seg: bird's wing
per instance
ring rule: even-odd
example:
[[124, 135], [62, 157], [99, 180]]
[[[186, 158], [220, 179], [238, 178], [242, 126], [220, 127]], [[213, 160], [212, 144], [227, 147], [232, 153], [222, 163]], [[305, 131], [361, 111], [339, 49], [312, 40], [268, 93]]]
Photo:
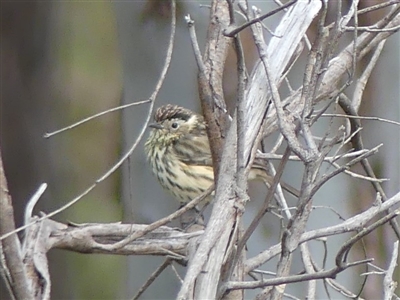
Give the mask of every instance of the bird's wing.
[[173, 146], [175, 154], [180, 161], [184, 162], [189, 165], [195, 165], [212, 166], [212, 158], [207, 135], [205, 133], [201, 135], [186, 135], [180, 138]]

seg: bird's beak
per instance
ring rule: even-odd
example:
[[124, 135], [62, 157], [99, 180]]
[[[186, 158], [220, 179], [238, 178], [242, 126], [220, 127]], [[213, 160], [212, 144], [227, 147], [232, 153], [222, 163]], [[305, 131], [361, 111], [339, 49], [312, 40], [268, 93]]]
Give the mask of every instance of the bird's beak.
[[157, 123], [153, 123], [149, 124], [149, 127], [157, 129], [161, 129], [165, 128], [161, 125]]

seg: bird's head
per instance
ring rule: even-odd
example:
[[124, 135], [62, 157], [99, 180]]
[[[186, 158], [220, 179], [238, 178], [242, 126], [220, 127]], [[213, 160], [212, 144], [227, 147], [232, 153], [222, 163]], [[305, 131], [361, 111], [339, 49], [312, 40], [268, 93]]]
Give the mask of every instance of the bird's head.
[[153, 128], [148, 141], [156, 142], [162, 145], [168, 145], [178, 140], [184, 136], [192, 134], [199, 134], [206, 129], [203, 117], [188, 109], [180, 107], [176, 105], [167, 104], [157, 109], [154, 115], [154, 119], [155, 123], [150, 124], [149, 127]]

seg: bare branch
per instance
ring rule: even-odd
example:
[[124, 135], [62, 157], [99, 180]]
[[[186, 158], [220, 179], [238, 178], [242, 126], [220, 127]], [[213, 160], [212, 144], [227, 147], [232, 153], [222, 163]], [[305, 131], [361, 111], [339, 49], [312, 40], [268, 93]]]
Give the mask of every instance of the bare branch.
[[379, 43], [374, 52], [367, 66], [364, 70], [361, 76], [357, 82], [353, 96], [352, 102], [354, 107], [355, 107], [356, 111], [358, 111], [361, 104], [361, 101], [365, 87], [372, 72], [379, 58], [385, 44], [386, 40], [384, 40]]
[[336, 261], [336, 265], [342, 267], [349, 264], [350, 263], [345, 263], [346, 260], [349, 252], [352, 247], [355, 243], [374, 230], [387, 222], [400, 215], [400, 209], [398, 209], [383, 217], [369, 226], [359, 231], [355, 236], [351, 238], [347, 241], [345, 243], [338, 252], [338, 253], [335, 260]]
[[[289, 9], [275, 31], [278, 36], [283, 36], [283, 38], [273, 37], [268, 45], [267, 51], [270, 64], [271, 72], [274, 76], [273, 82], [277, 84], [281, 81], [280, 76], [286, 68], [292, 56], [311, 22], [320, 9], [321, 5], [321, 1], [310, 1], [307, 3], [300, 1]], [[269, 107], [270, 93], [266, 84], [266, 75], [264, 65], [259, 62], [252, 73], [248, 89], [246, 91], [246, 109], [248, 116], [246, 119], [246, 128], [249, 128], [246, 134], [246, 144], [251, 145], [255, 139], [265, 113]], [[262, 38], [262, 32], [255, 23], [252, 27], [257, 31], [256, 36]], [[246, 150], [247, 157], [250, 150]]]
[[[342, 93], [339, 98], [339, 103], [342, 109], [349, 115], [358, 116], [357, 112], [350, 102], [348, 98]], [[355, 149], [358, 150], [364, 149], [363, 142], [360, 134], [358, 132], [352, 139], [351, 141]], [[364, 158], [361, 163], [365, 171], [369, 177], [376, 178], [375, 174], [368, 160]], [[387, 198], [383, 189], [379, 183], [375, 181], [370, 181], [377, 193], [378, 193], [382, 196], [382, 200], [386, 202]], [[400, 238], [400, 228], [395, 219], [390, 220], [390, 224], [399, 240]], [[359, 119], [350, 119], [351, 126], [351, 130], [354, 132], [360, 128], [361, 126]], [[400, 20], [400, 12], [399, 13], [399, 22]], [[400, 11], [400, 5], [398, 10]]]
[[209, 139], [214, 169], [214, 179], [217, 183], [222, 153], [223, 145], [225, 134], [229, 126], [229, 119], [224, 98], [222, 84], [222, 76], [228, 49], [232, 41], [223, 35], [223, 29], [228, 25], [229, 19], [228, 5], [226, 2], [212, 1], [210, 9], [211, 13], [209, 26], [207, 34], [207, 41], [204, 53], [203, 64], [201, 61], [197, 43], [195, 39], [193, 25], [188, 24], [191, 31], [192, 42], [199, 70], [198, 75], [198, 86], [202, 109], [205, 120], [208, 124], [207, 129], [207, 134]]
[[162, 226], [168, 223], [182, 215], [184, 213], [190, 210], [195, 207], [209, 195], [214, 189], [214, 185], [213, 185], [203, 193], [189, 202], [183, 207], [166, 217], [158, 220], [149, 225], [141, 231], [134, 232], [129, 236], [122, 240], [112, 245], [107, 246], [109, 247], [104, 246], [110, 251], [116, 250], [123, 247], [129, 243]]
[[366, 260], [360, 261], [343, 267], [343, 268], [336, 267], [326, 271], [320, 271], [312, 274], [296, 275], [289, 276], [285, 277], [279, 277], [265, 280], [248, 282], [242, 281], [244, 282], [233, 282], [233, 281], [226, 283], [225, 288], [229, 290], [232, 289], [253, 289], [263, 287], [272, 286], [276, 286], [289, 283], [301, 282], [305, 281], [321, 279], [330, 278], [334, 278], [337, 274], [350, 267], [359, 265], [364, 264], [372, 260]]
[[[28, 275], [25, 267], [23, 263], [23, 259], [21, 253], [21, 245], [16, 233], [14, 233], [1, 240], [1, 246], [2, 252], [6, 266], [12, 281], [12, 285], [11, 286], [14, 298], [19, 299], [34, 299], [32, 288], [28, 281]], [[11, 197], [9, 193], [3, 165], [2, 157], [0, 151], [0, 237], [15, 230], [14, 214]], [[31, 280], [35, 278], [35, 274], [31, 274]]]
[[320, 116], [325, 117], [336, 117], [352, 119], [369, 120], [373, 120], [391, 124], [400, 126], [400, 122], [398, 122], [391, 120], [386, 119], [378, 117], [370, 116], [355, 116], [351, 115], [335, 114], [330, 114], [326, 113], [328, 114], [323, 114]]
[[[365, 211], [348, 219], [340, 224], [316, 230], [309, 231], [302, 234], [299, 241], [301, 243], [315, 239], [348, 232], [361, 230], [370, 221], [379, 214], [390, 208], [400, 204], [400, 192], [381, 204], [377, 203], [373, 205]], [[278, 244], [271, 247], [267, 250], [250, 259], [246, 263], [246, 273], [260, 266], [281, 252], [281, 245]]]
[[267, 13], [263, 15], [252, 19], [246, 23], [241, 25], [236, 28], [227, 28], [224, 32], [225, 35], [229, 37], [233, 37], [246, 28], [258, 22], [260, 22], [266, 18], [275, 14], [291, 6], [297, 2], [297, 0], [293, 0], [286, 3], [278, 8]]
[[48, 184], [44, 183], [40, 185], [38, 189], [31, 198], [28, 202], [25, 210], [24, 219], [24, 223], [25, 225], [29, 224], [30, 220], [32, 217], [33, 210], [37, 202], [45, 191], [47, 187], [47, 185]]
[[139, 298], [154, 281], [170, 264], [171, 266], [171, 261], [170, 259], [166, 259], [156, 270], [157, 271], [153, 272], [143, 286], [139, 289], [137, 293], [133, 298], [133, 300], [139, 299]]
[[383, 283], [384, 285], [384, 299], [386, 300], [390, 300], [394, 297], [394, 292], [397, 286], [397, 281], [396, 283], [393, 279], [393, 274], [397, 264], [397, 260], [399, 248], [399, 241], [396, 241], [393, 246], [392, 256], [390, 261], [389, 266], [384, 277]]
[[91, 116], [81, 120], [75, 123], [68, 126], [55, 131], [48, 133], [46, 133], [42, 136], [47, 139], [51, 137], [62, 132], [72, 129], [81, 125], [96, 118], [112, 112], [118, 111], [129, 107], [138, 105], [150, 102], [151, 100], [152, 99], [148, 99], [146, 100], [140, 101], [123, 105], [113, 108], [104, 111]]
[[360, 15], [373, 11], [387, 7], [395, 4], [399, 4], [400, 2], [400, 0], [392, 0], [382, 3], [378, 4], [368, 7], [365, 8], [358, 11], [358, 15]]

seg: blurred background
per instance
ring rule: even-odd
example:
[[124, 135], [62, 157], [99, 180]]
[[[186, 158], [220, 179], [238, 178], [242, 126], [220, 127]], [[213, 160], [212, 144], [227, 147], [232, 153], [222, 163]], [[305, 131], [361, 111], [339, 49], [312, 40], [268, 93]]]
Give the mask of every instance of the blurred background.
[[[170, 7], [167, 1], [97, 2], [76, 1], [70, 2], [1, 2], [1, 93], [0, 144], [7, 178], [14, 205], [16, 224], [21, 225], [24, 208], [29, 198], [43, 181], [50, 185], [36, 208], [48, 213], [72, 199], [103, 174], [135, 141], [147, 114], [148, 105], [137, 106], [101, 117], [75, 129], [44, 140], [43, 134], [58, 129], [96, 113], [118, 105], [147, 99], [155, 87], [164, 61], [170, 30]], [[122, 168], [77, 204], [54, 219], [64, 222], [123, 222], [150, 223], [176, 210], [178, 205], [158, 184], [146, 164], [142, 141], [132, 156]], [[85, 255], [62, 251], [51, 251], [49, 256], [52, 280], [52, 299], [129, 299], [164, 259], [155, 257], [124, 257], [100, 255]], [[171, 102], [199, 111], [195, 63], [184, 17], [189, 12], [195, 21], [201, 47], [204, 45], [209, 14], [208, 1], [180, 1], [177, 5], [177, 32], [171, 65], [155, 106]], [[400, 121], [399, 81], [400, 77], [399, 33], [389, 39], [364, 95], [361, 114]], [[364, 121], [363, 137], [367, 148], [384, 142], [379, 154], [371, 159], [378, 176], [392, 179], [383, 186], [390, 197], [399, 190], [400, 175], [400, 127], [373, 121]], [[315, 205], [330, 205], [347, 217], [364, 209], [372, 203], [374, 194], [369, 185], [357, 180], [349, 181], [349, 177], [341, 174], [316, 195]], [[395, 237], [387, 225], [373, 233], [366, 241], [368, 255], [376, 258], [375, 264], [386, 267]], [[255, 255], [279, 239], [279, 219], [272, 217], [265, 220], [262, 227], [250, 242], [248, 256]], [[181, 285], [170, 269], [166, 270], [142, 299], [173, 299]], [[232, 106], [235, 100], [236, 82], [235, 55], [229, 54], [225, 76], [225, 100]], [[327, 210], [322, 210], [310, 220], [309, 230], [341, 222], [336, 216]], [[254, 199], [246, 210], [245, 222], [249, 220], [260, 205], [265, 191], [261, 185], [251, 184], [251, 194]], [[369, 277], [365, 292], [369, 299], [380, 298], [382, 277]], [[297, 186], [301, 180], [302, 166], [293, 162], [285, 174], [285, 181]], [[361, 286], [354, 270], [339, 276], [338, 280], [355, 292]], [[244, 31], [242, 35], [250, 71], [256, 57], [249, 34]], [[301, 84], [304, 65], [304, 58], [293, 71], [290, 78], [295, 89]], [[370, 24], [381, 18], [385, 10], [360, 17], [360, 25]], [[264, 12], [276, 8], [274, 2], [253, 1]], [[331, 255], [347, 237], [343, 236], [331, 240]], [[297, 284], [287, 291], [300, 295], [306, 286]], [[281, 15], [268, 19], [265, 23], [273, 29]], [[362, 6], [370, 6], [380, 1], [362, 1]], [[294, 264], [293, 272], [301, 271], [301, 263]], [[9, 299], [2, 287], [0, 299]], [[322, 246], [317, 244], [314, 253], [322, 252]], [[265, 266], [274, 269], [276, 260]]]

